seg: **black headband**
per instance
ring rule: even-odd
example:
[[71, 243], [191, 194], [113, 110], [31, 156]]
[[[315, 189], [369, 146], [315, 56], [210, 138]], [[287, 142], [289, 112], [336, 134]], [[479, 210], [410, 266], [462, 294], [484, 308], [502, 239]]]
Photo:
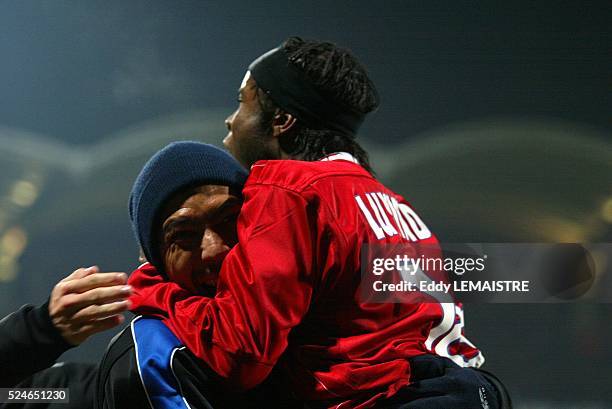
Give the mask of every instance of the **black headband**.
[[250, 64], [249, 69], [258, 86], [265, 91], [278, 106], [313, 128], [327, 128], [349, 136], [355, 136], [366, 115], [339, 104], [321, 94], [307, 77], [296, 67], [290, 63], [285, 52], [280, 47], [271, 50], [259, 57]]

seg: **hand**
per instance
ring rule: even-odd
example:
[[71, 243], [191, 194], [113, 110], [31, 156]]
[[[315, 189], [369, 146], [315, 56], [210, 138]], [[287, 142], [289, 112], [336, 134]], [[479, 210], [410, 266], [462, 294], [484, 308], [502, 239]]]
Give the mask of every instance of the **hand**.
[[79, 345], [92, 335], [114, 327], [124, 322], [123, 312], [129, 309], [130, 305], [128, 299], [132, 291], [130, 286], [126, 285], [128, 276], [124, 273], [100, 273], [99, 268], [94, 266], [87, 268], [79, 268], [70, 275], [59, 282], [52, 290], [49, 303], [49, 314], [53, 324], [67, 342], [73, 345]]
[[460, 367], [447, 358], [430, 355], [423, 355], [409, 359], [411, 366], [411, 384], [400, 389], [398, 393], [389, 399], [388, 403], [380, 406], [389, 409], [503, 409], [497, 389], [479, 371], [469, 368]]

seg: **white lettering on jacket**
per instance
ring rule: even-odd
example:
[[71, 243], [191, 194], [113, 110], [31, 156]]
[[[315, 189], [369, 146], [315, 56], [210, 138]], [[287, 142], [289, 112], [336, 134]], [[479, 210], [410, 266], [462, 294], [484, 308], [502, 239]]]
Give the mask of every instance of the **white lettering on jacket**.
[[[374, 192], [354, 196], [357, 204], [376, 237], [378, 240], [388, 237], [392, 237], [399, 234], [404, 238], [413, 242], [431, 237], [431, 232], [417, 214], [408, 205], [398, 202], [398, 200], [382, 192]], [[361, 197], [364, 196], [365, 200]]]

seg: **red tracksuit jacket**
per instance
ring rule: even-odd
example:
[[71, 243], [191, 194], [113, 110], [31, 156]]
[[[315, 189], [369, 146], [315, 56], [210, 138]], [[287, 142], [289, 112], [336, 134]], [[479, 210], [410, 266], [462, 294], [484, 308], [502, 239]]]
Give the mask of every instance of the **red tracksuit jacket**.
[[332, 400], [342, 403], [341, 408], [363, 408], [372, 406], [376, 400], [391, 395], [409, 382], [410, 368], [407, 357], [430, 353], [446, 356], [463, 365], [479, 366], [484, 360], [481, 353], [463, 336], [463, 315], [460, 305], [433, 303], [408, 304], [388, 303], [362, 303], [359, 295], [361, 247], [365, 244], [392, 244], [403, 243], [437, 245], [437, 240], [407, 202], [377, 181], [348, 154], [340, 153], [316, 162], [281, 160], [259, 161], [253, 167], [243, 191], [244, 200], [237, 226], [239, 242], [224, 260], [215, 298], [191, 295], [174, 283], [164, 282], [147, 263], [131, 275], [130, 282], [137, 290], [132, 300], [135, 312], [161, 315], [168, 326], [187, 347], [219, 374], [241, 388], [249, 389], [262, 382], [278, 362], [297, 397], [306, 400]]

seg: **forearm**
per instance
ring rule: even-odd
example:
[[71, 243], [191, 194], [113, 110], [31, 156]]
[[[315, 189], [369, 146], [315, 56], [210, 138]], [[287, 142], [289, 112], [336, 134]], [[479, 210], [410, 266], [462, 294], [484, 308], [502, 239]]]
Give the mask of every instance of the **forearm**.
[[[222, 378], [240, 389], [249, 389], [264, 380], [273, 365], [266, 364], [266, 359], [274, 359], [269, 356], [270, 349], [266, 347], [275, 342], [259, 341], [257, 333], [249, 329], [254, 326], [248, 322], [232, 300], [216, 299], [192, 295], [173, 283], [164, 283], [154, 288], [156, 302], [164, 311], [159, 310], [155, 315], [163, 317], [165, 323], [187, 348]], [[145, 314], [151, 310], [135, 300], [134, 306], [136, 312]], [[266, 345], [264, 351], [257, 346], [262, 344]]]
[[[162, 281], [153, 269], [140, 269], [131, 274], [130, 281], [135, 289], [132, 309], [138, 314], [152, 314], [163, 319], [165, 323], [180, 340], [199, 358], [220, 376], [240, 389], [250, 389], [264, 380], [286, 347], [289, 332], [301, 319], [309, 301], [309, 286], [296, 280], [288, 280], [277, 288], [288, 290], [284, 294], [270, 293], [270, 287], [257, 280], [250, 283], [239, 274], [239, 266], [228, 256], [226, 263], [228, 274], [220, 284], [220, 288], [214, 299], [192, 295], [174, 283]], [[287, 298], [291, 294], [291, 303]]]

